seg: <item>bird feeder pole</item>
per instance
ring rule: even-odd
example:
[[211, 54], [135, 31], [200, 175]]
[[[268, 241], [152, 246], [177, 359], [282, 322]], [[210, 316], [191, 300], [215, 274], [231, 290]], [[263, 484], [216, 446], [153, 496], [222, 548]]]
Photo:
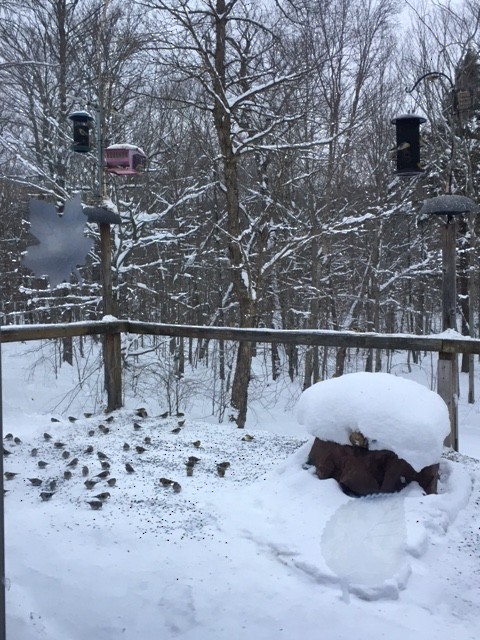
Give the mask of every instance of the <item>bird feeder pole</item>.
[[[107, 412], [122, 408], [121, 345], [120, 334], [106, 334], [104, 338], [104, 373], [105, 387], [107, 394]], [[103, 310], [103, 316], [114, 316], [114, 309], [112, 279], [112, 269], [111, 254], [112, 248], [110, 222], [100, 221], [99, 225], [101, 254], [102, 278]], [[97, 171], [97, 193], [98, 203], [101, 207], [106, 197], [105, 170], [104, 145], [102, 123], [102, 111], [99, 105], [95, 105], [96, 133]]]

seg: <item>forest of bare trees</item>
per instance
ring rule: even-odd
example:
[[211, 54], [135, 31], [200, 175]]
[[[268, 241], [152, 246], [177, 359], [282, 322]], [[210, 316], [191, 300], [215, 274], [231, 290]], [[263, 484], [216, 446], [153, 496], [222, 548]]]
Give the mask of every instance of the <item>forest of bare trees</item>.
[[[108, 195], [120, 213], [123, 224], [113, 227], [113, 277], [117, 316], [149, 321], [203, 325], [425, 333], [441, 331], [441, 255], [439, 219], [419, 222], [417, 214], [423, 200], [447, 192], [476, 198], [479, 176], [478, 92], [471, 94], [471, 108], [458, 113], [454, 90], [480, 86], [480, 10], [477, 2], [406, 2], [409, 11], [390, 0], [139, 0], [0, 0], [0, 247], [3, 323], [31, 323], [94, 319], [102, 316], [98, 230], [94, 224], [87, 231], [97, 241], [80, 275], [54, 289], [21, 265], [21, 256], [29, 244], [28, 205], [31, 198], [46, 199], [59, 207], [77, 192], [88, 205], [95, 187], [95, 155], [72, 152], [70, 112], [100, 105], [104, 142], [138, 144], [149, 159], [143, 175], [131, 177], [107, 176]], [[458, 221], [459, 331], [478, 336], [477, 226], [474, 219]], [[321, 378], [344, 372], [346, 353], [339, 349], [334, 356], [318, 348], [280, 351], [271, 346], [271, 374], [274, 379], [282, 369], [306, 386]], [[419, 112], [428, 119], [422, 130], [424, 175], [406, 179], [395, 176], [392, 152], [395, 138], [391, 118], [406, 112]], [[243, 427], [254, 346], [241, 342], [227, 376], [221, 344], [216, 352], [222, 380], [226, 380], [234, 419]], [[383, 353], [365, 353], [365, 368], [380, 371]], [[408, 93], [419, 77], [431, 71], [441, 72], [435, 82], [423, 81]], [[172, 345], [184, 358], [184, 344]], [[199, 358], [207, 345], [198, 344]]]

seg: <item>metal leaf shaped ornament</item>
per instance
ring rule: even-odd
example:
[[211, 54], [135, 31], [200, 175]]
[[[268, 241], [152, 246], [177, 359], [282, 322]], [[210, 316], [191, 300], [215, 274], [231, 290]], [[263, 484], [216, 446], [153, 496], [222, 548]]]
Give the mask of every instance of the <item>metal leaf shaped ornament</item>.
[[30, 230], [31, 234], [37, 238], [39, 243], [28, 248], [27, 253], [22, 260], [22, 264], [34, 272], [36, 276], [47, 276], [52, 289], [64, 281], [69, 281], [71, 273], [76, 270], [77, 266], [84, 264], [87, 255], [93, 245], [93, 241], [83, 235], [86, 222], [86, 218], [82, 208], [80, 194], [66, 202], [63, 215], [59, 215], [54, 205], [45, 201], [31, 200], [29, 208]]

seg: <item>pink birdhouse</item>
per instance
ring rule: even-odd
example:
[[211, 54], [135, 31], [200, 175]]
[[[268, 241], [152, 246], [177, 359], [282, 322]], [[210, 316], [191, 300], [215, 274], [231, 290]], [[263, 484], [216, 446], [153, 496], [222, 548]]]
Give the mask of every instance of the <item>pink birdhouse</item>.
[[146, 155], [143, 150], [136, 146], [128, 144], [114, 144], [105, 149], [105, 170], [110, 173], [118, 175], [139, 175], [145, 167], [146, 159]]

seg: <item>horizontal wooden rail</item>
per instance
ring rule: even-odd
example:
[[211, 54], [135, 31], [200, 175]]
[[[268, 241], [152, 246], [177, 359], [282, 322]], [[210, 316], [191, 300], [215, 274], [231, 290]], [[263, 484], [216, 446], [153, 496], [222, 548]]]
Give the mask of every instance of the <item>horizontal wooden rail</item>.
[[421, 336], [406, 334], [389, 334], [367, 333], [348, 331], [249, 329], [188, 325], [165, 324], [112, 319], [108, 320], [53, 324], [31, 325], [8, 325], [1, 328], [1, 338], [3, 343], [67, 337], [124, 333], [219, 340], [244, 341], [259, 343], [277, 343], [316, 346], [426, 351], [449, 353], [463, 353], [480, 354], [480, 340], [468, 338], [452, 332], [435, 335]]

